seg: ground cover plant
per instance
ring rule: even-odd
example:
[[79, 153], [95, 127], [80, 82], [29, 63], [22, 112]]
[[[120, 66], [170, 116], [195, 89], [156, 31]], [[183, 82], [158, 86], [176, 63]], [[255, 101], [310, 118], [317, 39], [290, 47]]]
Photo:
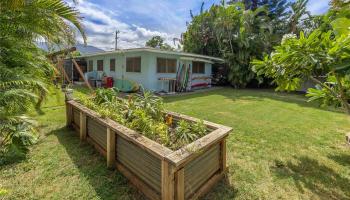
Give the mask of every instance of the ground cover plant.
[[127, 99], [118, 98], [118, 93], [113, 89], [97, 89], [93, 95], [81, 95], [78, 99], [82, 104], [95, 111], [100, 114], [102, 118], [109, 118], [125, 126], [137, 131], [147, 137], [174, 150], [176, 150], [194, 141], [207, 134], [208, 131], [202, 120], [195, 123], [191, 123], [184, 120], [174, 121], [172, 116], [165, 114], [164, 104], [161, 98], [148, 91], [144, 91], [139, 94], [132, 94], [127, 97]]

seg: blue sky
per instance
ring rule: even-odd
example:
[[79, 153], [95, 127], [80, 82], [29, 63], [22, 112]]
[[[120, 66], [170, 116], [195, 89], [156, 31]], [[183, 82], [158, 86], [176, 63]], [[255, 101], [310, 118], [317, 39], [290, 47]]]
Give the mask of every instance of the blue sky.
[[[107, 50], [114, 48], [114, 33], [116, 29], [120, 30], [120, 38], [118, 41], [118, 48], [127, 48], [142, 47], [149, 38], [158, 35], [162, 36], [168, 43], [172, 43], [172, 38], [181, 36], [179, 35], [186, 30], [186, 22], [190, 21], [190, 16], [189, 11], [193, 10], [194, 13], [198, 13], [201, 4], [203, 0], [79, 0], [76, 8], [84, 18], [83, 22], [88, 38], [88, 44]], [[313, 14], [321, 14], [327, 11], [329, 0], [309, 0], [308, 9]], [[221, 2], [218, 0], [204, 0], [205, 4], [206, 8], [215, 3]]]

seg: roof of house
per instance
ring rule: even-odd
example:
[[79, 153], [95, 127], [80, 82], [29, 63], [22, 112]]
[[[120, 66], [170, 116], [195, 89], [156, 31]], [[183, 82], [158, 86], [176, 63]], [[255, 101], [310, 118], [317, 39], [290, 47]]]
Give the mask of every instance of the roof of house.
[[[84, 55], [100, 53], [106, 52], [105, 51], [94, 46], [81, 44], [77, 44], [73, 46], [77, 49], [75, 50], [79, 51], [84, 57]], [[40, 42], [36, 45], [39, 45], [37, 46], [47, 52], [53, 53], [54, 52], [58, 52], [66, 49], [62, 49], [62, 47], [57, 46], [59, 45], [50, 46], [50, 50], [46, 42]]]
[[183, 56], [183, 57], [188, 59], [191, 58], [197, 58], [192, 60], [215, 62], [224, 62], [224, 60], [220, 58], [209, 56], [191, 53], [182, 52], [176, 51], [172, 51], [164, 50], [153, 48], [133, 48], [131, 49], [126, 49], [110, 51], [107, 51], [99, 53], [87, 54], [80, 56], [78, 56], [78, 58], [82, 58], [96, 56], [102, 56], [114, 54], [121, 54], [131, 52], [148, 52], [159, 53], [176, 55]]

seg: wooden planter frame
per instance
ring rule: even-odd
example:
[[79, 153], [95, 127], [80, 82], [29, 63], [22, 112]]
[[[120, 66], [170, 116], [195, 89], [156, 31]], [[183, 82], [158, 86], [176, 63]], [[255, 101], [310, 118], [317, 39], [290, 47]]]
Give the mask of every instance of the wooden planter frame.
[[[86, 141], [93, 145], [99, 152], [107, 158], [107, 167], [112, 168], [116, 167], [131, 183], [150, 199], [174, 200], [195, 199], [207, 193], [223, 176], [226, 172], [226, 138], [232, 128], [206, 121], [204, 123], [211, 132], [205, 136], [190, 144], [176, 151], [173, 151], [166, 147], [110, 119], [101, 118], [98, 113], [73, 100], [66, 100], [66, 106], [67, 126], [72, 127], [78, 132], [81, 140]], [[198, 121], [198, 119], [168, 111], [167, 114], [173, 116], [174, 121], [181, 119], [192, 122]], [[146, 166], [141, 167], [136, 165]]]

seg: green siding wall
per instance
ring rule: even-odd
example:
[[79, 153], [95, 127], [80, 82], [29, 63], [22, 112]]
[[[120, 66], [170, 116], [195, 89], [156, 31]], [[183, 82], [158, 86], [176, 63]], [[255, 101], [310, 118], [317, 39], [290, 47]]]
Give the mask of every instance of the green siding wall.
[[[93, 69], [97, 71], [97, 60], [103, 60], [104, 68], [104, 72], [109, 76], [111, 76], [115, 79], [120, 79], [123, 77], [126, 79], [132, 80], [142, 85], [146, 89], [155, 91], [159, 91], [165, 88], [166, 90], [168, 87], [168, 81], [163, 82], [158, 80], [161, 77], [168, 77], [175, 78], [177, 73], [157, 73], [157, 57], [166, 58], [173, 58], [178, 60], [177, 66], [179, 65], [180, 55], [166, 54], [162, 53], [148, 52], [128, 52], [123, 54], [119, 53], [112, 54], [108, 55], [96, 56], [86, 57], [86, 61], [93, 60]], [[141, 56], [141, 73], [131, 72], [126, 72], [126, 57], [134, 57], [137, 56]], [[205, 74], [193, 74], [193, 76], [211, 76], [212, 72], [212, 64], [206, 62], [205, 69]], [[111, 58], [116, 59], [116, 63], [115, 72], [111, 72], [109, 67]], [[197, 80], [193, 82], [198, 82]]]

